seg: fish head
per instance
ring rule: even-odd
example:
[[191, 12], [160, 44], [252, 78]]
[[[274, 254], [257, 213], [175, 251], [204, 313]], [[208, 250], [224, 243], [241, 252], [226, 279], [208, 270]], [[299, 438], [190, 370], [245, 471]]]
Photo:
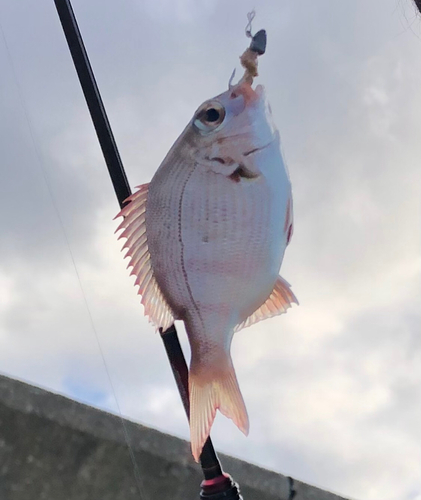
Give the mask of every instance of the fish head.
[[260, 175], [259, 163], [255, 158], [255, 154], [271, 145], [275, 142], [279, 142], [279, 134], [273, 121], [270, 107], [267, 101], [265, 91], [262, 85], [258, 85], [254, 90], [249, 82], [241, 82], [227, 91], [212, 99], [206, 101], [199, 107], [190, 123], [190, 144], [193, 148], [195, 160], [199, 163], [208, 167], [218, 173], [230, 174], [229, 170], [242, 165], [253, 175]]

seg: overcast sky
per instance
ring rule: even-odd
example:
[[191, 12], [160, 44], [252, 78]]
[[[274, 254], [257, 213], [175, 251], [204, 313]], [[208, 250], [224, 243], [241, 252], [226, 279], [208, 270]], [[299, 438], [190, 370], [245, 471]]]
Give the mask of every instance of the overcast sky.
[[[73, 0], [73, 4], [132, 187], [147, 182], [200, 103], [226, 89], [231, 72], [248, 42], [244, 35], [247, 12], [256, 7], [255, 31], [263, 27], [268, 31], [268, 53], [261, 59], [259, 83], [265, 84], [281, 137], [294, 191], [295, 232], [281, 271], [301, 302], [286, 314], [235, 334], [233, 359], [250, 416], [251, 432], [247, 439], [226, 418], [218, 418], [212, 433], [217, 449], [357, 500], [421, 500], [421, 22], [409, 0], [256, 0], [252, 2], [212, 0]], [[0, 0], [0, 18], [6, 41], [0, 36], [0, 229], [0, 372], [115, 412], [117, 408], [96, 339], [97, 335], [123, 415], [187, 439], [188, 426], [160, 339], [145, 318], [114, 234], [118, 207], [52, 1]], [[182, 327], [179, 333], [189, 355]]]

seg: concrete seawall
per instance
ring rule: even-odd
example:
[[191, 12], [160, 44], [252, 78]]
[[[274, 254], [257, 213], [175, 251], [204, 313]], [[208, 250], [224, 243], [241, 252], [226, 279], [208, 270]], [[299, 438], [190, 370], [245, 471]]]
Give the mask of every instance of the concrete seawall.
[[[138, 468], [137, 481], [120, 418], [67, 398], [4, 376], [0, 376], [0, 500], [198, 500], [202, 476], [200, 468], [191, 459], [188, 442], [126, 420], [125, 426]], [[223, 466], [240, 484], [244, 500], [290, 500], [291, 487], [295, 490], [294, 500], [345, 500], [338, 496], [228, 456], [221, 455]]]

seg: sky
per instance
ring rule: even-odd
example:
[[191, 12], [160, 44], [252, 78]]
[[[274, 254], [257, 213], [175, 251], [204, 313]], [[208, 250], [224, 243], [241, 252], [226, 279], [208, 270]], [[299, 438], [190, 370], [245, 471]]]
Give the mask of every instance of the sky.
[[[244, 34], [247, 12], [255, 8], [254, 32], [263, 27], [268, 31], [268, 50], [260, 62], [259, 83], [265, 85], [278, 128], [293, 187], [295, 227], [281, 270], [300, 302], [285, 314], [236, 333], [232, 355], [250, 418], [250, 435], [246, 439], [227, 418], [218, 417], [211, 435], [218, 450], [357, 500], [421, 500], [421, 109], [421, 22], [410, 0], [253, 0], [125, 0], [73, 0], [73, 4], [131, 186], [147, 183], [200, 103], [226, 90], [230, 76], [248, 42]], [[0, 372], [113, 412], [119, 412], [135, 421], [187, 439], [187, 422], [160, 339], [145, 317], [115, 236], [117, 203], [52, 1], [0, 0], [0, 152]], [[188, 344], [181, 324], [176, 324], [188, 358]]]

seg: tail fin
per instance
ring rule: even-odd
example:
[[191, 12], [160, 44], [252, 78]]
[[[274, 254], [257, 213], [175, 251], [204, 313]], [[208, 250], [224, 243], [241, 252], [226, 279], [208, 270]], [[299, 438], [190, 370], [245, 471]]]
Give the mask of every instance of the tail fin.
[[207, 373], [203, 368], [197, 373], [190, 371], [189, 378], [190, 406], [190, 422], [191, 444], [192, 453], [196, 461], [198, 462], [204, 444], [208, 436], [216, 414], [216, 410], [219, 409], [223, 415], [231, 419], [246, 436], [249, 430], [249, 424], [247, 412], [239, 387], [232, 363], [230, 362], [228, 367], [220, 371], [212, 370]]

